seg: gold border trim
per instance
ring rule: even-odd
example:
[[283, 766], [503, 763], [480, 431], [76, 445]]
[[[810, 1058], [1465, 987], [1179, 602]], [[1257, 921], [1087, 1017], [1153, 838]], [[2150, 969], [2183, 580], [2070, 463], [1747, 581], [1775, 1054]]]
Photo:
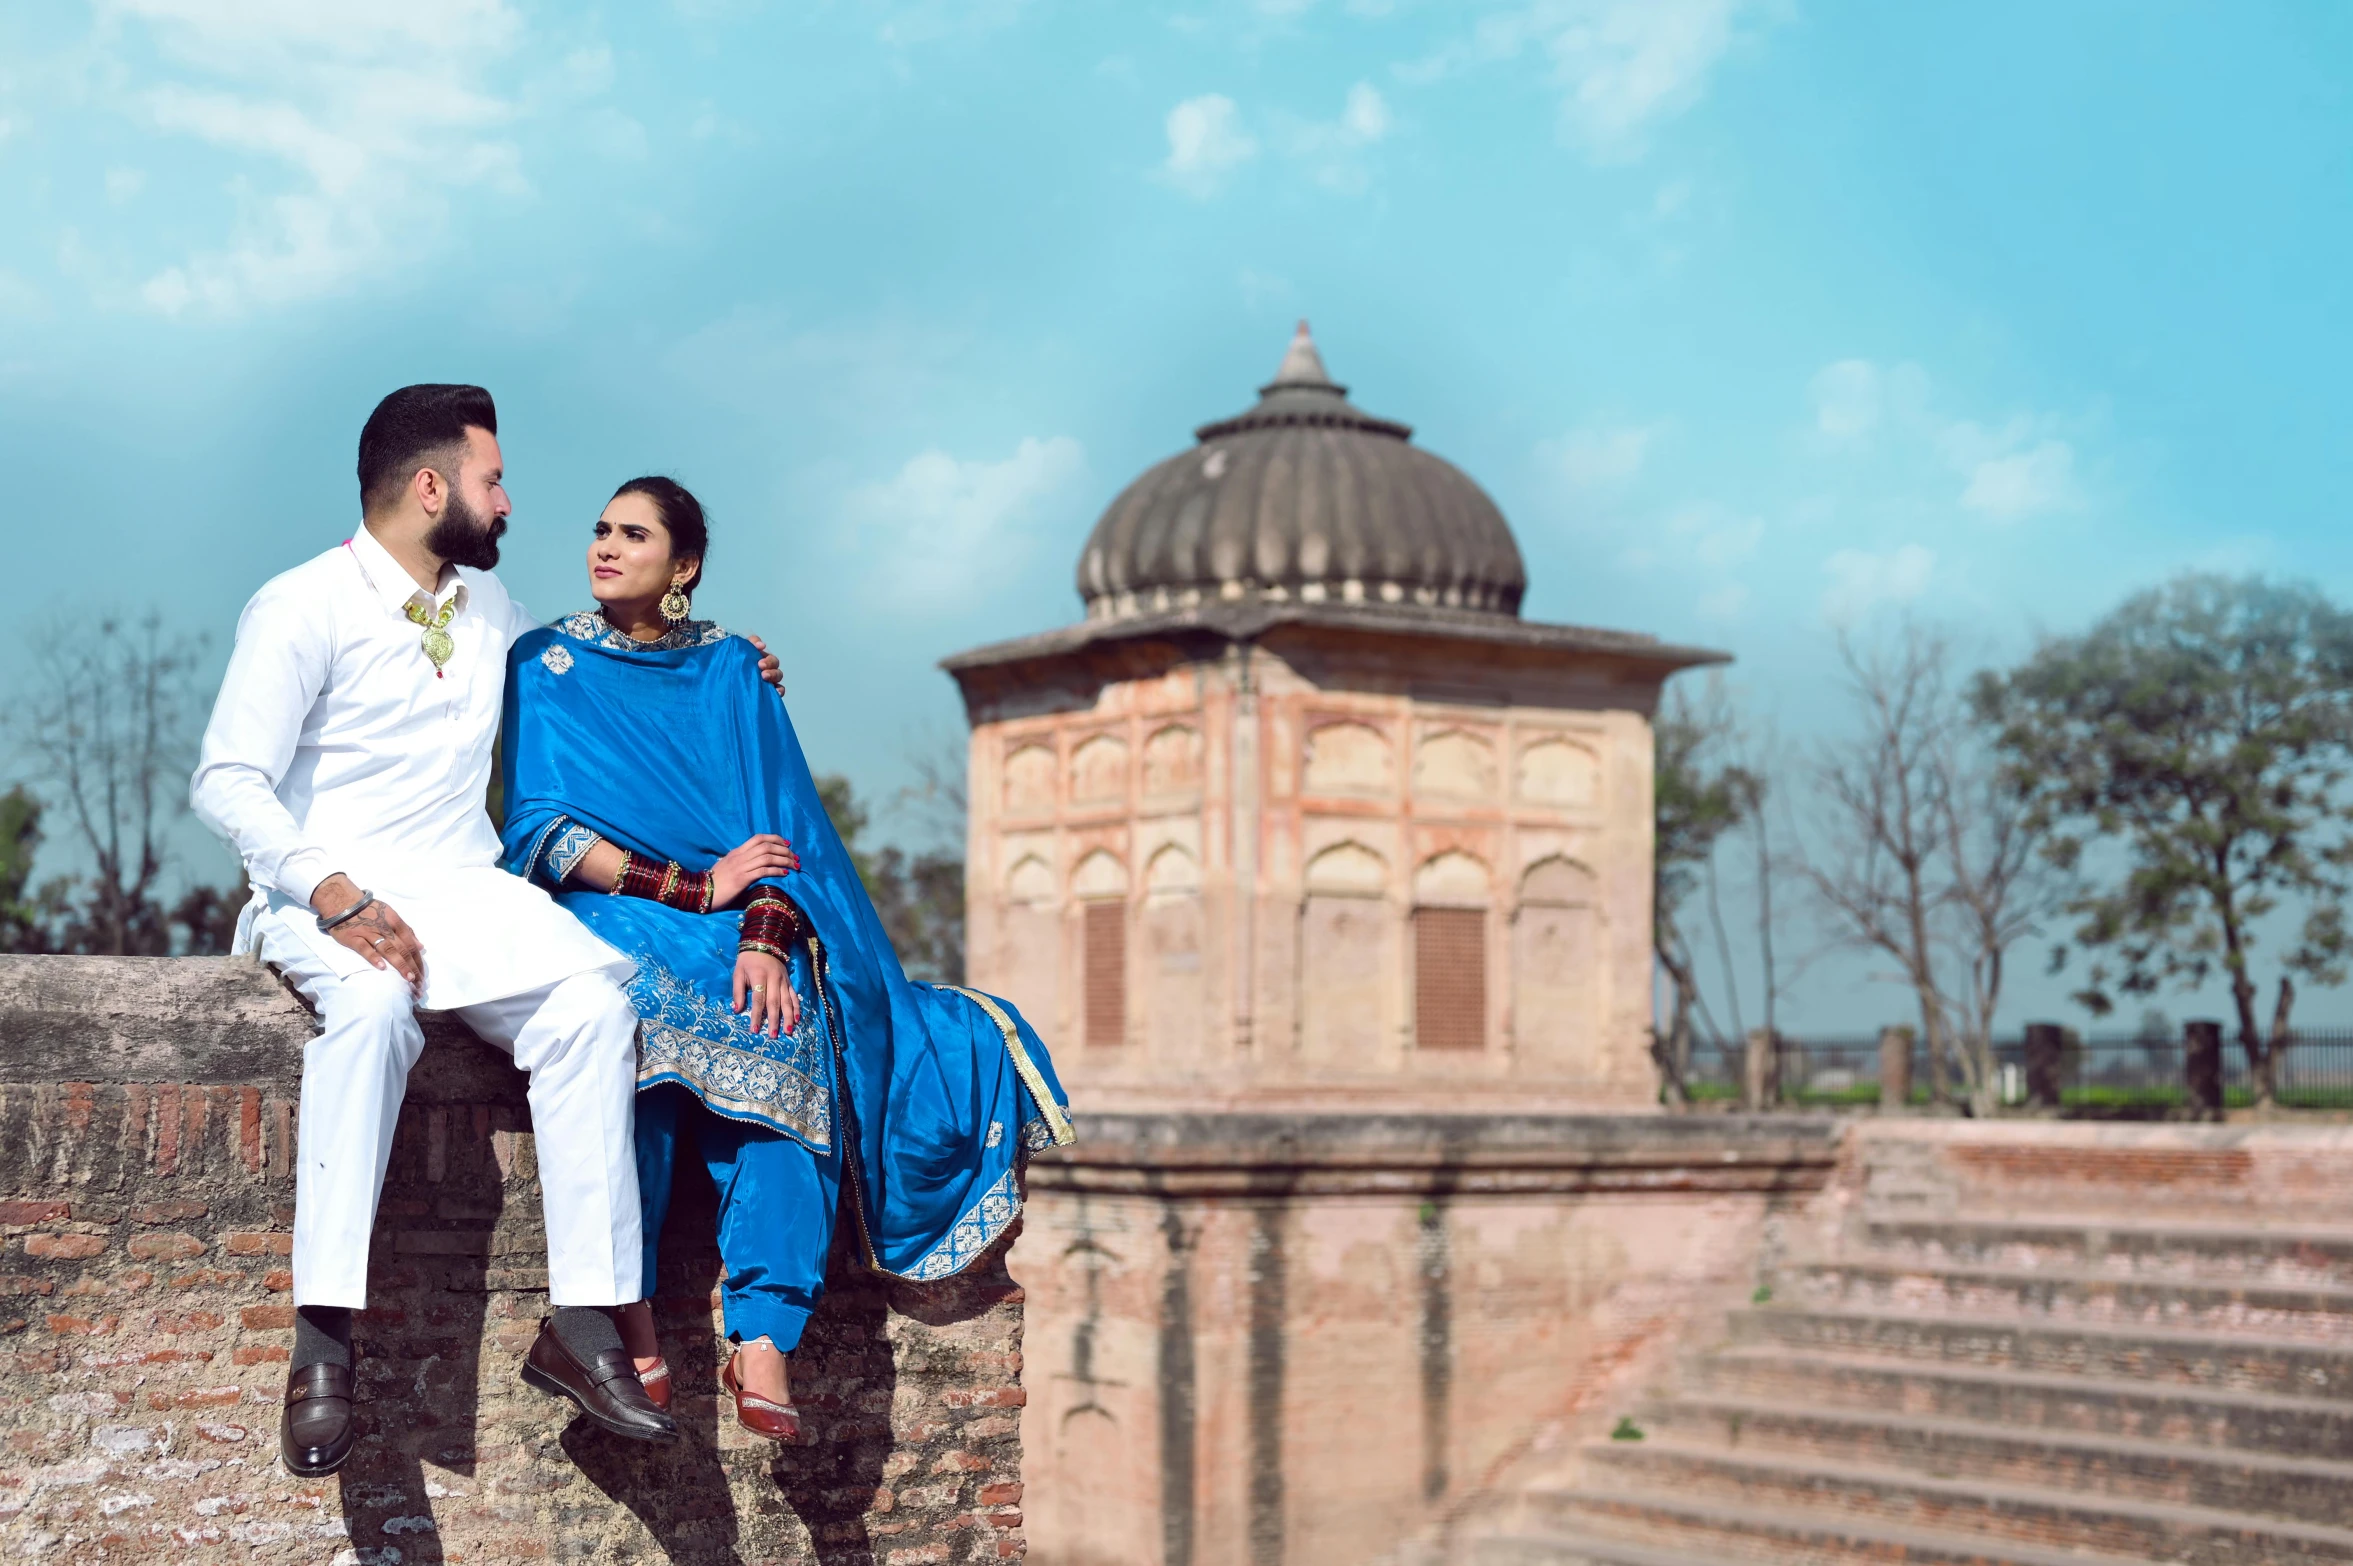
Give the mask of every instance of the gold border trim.
[[998, 1026], [1018, 1072], [1049, 1125], [1055, 1146], [1071, 1145], [1077, 1140], [1074, 1128], [1046, 1085], [1044, 1078], [1020, 1041], [1017, 1026], [993, 997], [963, 986], [947, 985], [941, 987], [964, 996], [982, 1008]]

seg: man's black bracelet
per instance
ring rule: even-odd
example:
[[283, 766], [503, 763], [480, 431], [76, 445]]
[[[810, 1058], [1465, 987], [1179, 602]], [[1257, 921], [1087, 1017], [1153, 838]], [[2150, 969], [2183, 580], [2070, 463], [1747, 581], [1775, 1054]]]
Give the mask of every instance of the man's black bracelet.
[[334, 916], [319, 916], [316, 921], [317, 927], [322, 933], [331, 932], [339, 926], [357, 916], [376, 901], [374, 894], [370, 891], [363, 890], [359, 900]]

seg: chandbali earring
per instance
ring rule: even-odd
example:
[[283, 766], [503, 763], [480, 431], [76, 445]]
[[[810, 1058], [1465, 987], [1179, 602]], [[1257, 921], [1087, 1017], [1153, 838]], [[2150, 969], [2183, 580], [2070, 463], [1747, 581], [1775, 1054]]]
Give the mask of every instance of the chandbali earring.
[[690, 612], [690, 601], [681, 582], [674, 581], [659, 603], [659, 610], [666, 622], [676, 624], [685, 620]]

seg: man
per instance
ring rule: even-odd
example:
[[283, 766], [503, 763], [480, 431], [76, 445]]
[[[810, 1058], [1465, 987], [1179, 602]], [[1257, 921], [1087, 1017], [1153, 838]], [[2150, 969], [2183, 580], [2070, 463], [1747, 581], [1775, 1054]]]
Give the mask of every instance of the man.
[[631, 1138], [637, 1019], [621, 988], [633, 967], [534, 887], [495, 868], [500, 841], [484, 810], [510, 642], [536, 625], [491, 573], [509, 512], [493, 400], [480, 387], [419, 384], [385, 397], [361, 431], [358, 467], [364, 523], [346, 542], [268, 582], [245, 608], [191, 788], [197, 814], [239, 851], [256, 891], [237, 941], [277, 967], [319, 1014], [324, 1031], [305, 1048], [292, 1271], [297, 1324], [280, 1433], [286, 1468], [304, 1478], [334, 1473], [351, 1451], [355, 1428], [350, 1316], [366, 1302], [368, 1245], [406, 1079], [423, 1043], [416, 1008], [452, 1011], [526, 1071], [546, 1221], [551, 1313], [523, 1364], [525, 1381], [573, 1401], [598, 1425], [634, 1439], [674, 1440], [677, 1425], [647, 1397], [606, 1309], [641, 1297], [639, 1205]]

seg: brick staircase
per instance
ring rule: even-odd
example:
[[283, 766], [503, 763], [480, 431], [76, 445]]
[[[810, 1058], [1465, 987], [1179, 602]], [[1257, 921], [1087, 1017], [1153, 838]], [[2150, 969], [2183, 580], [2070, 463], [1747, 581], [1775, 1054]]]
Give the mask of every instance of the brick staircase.
[[1729, 1331], [1636, 1406], [1641, 1441], [1593, 1439], [1547, 1471], [1527, 1475], [1456, 1531], [1447, 1557], [1458, 1566], [1702, 1566], [1706, 1563], [1893, 1562], [1947, 1566], [2353, 1562], [2353, 1228], [2256, 1228], [2246, 1217], [2066, 1216], [2063, 1200], [2023, 1217], [1989, 1218], [1865, 1210], [1817, 1258], [1781, 1267], [1766, 1298], [1730, 1314]]

